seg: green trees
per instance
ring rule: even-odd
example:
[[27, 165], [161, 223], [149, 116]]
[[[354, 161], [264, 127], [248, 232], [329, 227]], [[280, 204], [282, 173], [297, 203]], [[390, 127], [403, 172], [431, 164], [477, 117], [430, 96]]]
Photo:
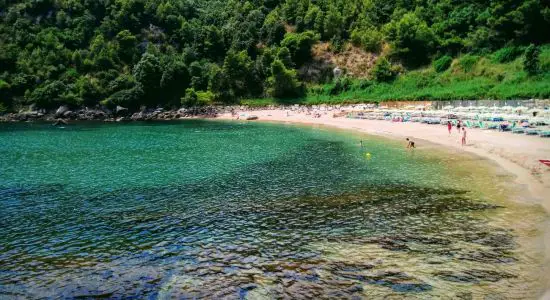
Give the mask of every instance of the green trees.
[[525, 55], [523, 65], [524, 70], [530, 75], [534, 75], [538, 73], [539, 69], [540, 62], [539, 59], [540, 49], [536, 46], [532, 44], [527, 47], [525, 51]]
[[391, 41], [393, 54], [402, 59], [409, 65], [414, 66], [422, 65], [428, 62], [431, 53], [435, 50], [436, 42], [436, 38], [431, 28], [429, 28], [426, 22], [422, 20], [414, 13], [406, 13], [403, 17], [397, 20], [394, 20], [386, 25], [384, 29], [387, 35], [389, 41]]
[[271, 65], [271, 71], [272, 75], [267, 79], [268, 90], [268, 94], [273, 97], [278, 98], [289, 98], [302, 96], [304, 91], [302, 85], [297, 81], [296, 71], [287, 69], [283, 63], [279, 60], [275, 60]]
[[378, 82], [387, 82], [392, 81], [396, 77], [398, 73], [395, 67], [393, 67], [389, 61], [386, 58], [382, 57], [377, 60], [370, 74], [373, 79]]
[[153, 102], [155, 97], [159, 91], [161, 81], [163, 73], [161, 66], [160, 61], [157, 57], [149, 53], [145, 53], [140, 60], [135, 66], [133, 70], [133, 75], [143, 91], [146, 98], [147, 98], [146, 102]]
[[[161, 105], [178, 106], [190, 87], [199, 96], [221, 102], [233, 102], [246, 97], [299, 94], [290, 91], [299, 90], [300, 80], [321, 80], [303, 75], [313, 62], [312, 47], [318, 42], [327, 43], [331, 51], [345, 50], [350, 42], [366, 51], [388, 57], [392, 62], [411, 68], [425, 66], [436, 57], [476, 56], [502, 49], [493, 55], [494, 62], [508, 63], [523, 53], [524, 47], [532, 43], [538, 45], [550, 42], [550, 11], [549, 2], [544, 0], [518, 0], [466, 1], [440, 0], [427, 1], [393, 0], [266, 0], [262, 1], [186, 0], [118, 0], [114, 1], [34, 0], [0, 1], [0, 74], [2, 105], [14, 110], [31, 103], [47, 107], [63, 104], [94, 106], [102, 102], [152, 106]], [[397, 70], [381, 60], [372, 73], [380, 80], [392, 79]], [[525, 70], [530, 74], [538, 73], [536, 48], [525, 54]], [[450, 60], [441, 58], [432, 65], [439, 71], [445, 70]], [[272, 72], [274, 61], [282, 62], [284, 69], [278, 68], [277, 77]]]
[[300, 66], [311, 58], [311, 48], [316, 41], [320, 38], [312, 31], [307, 31], [302, 33], [287, 33], [284, 38], [281, 42], [281, 46], [285, 47], [289, 50], [292, 57], [293, 62], [298, 66]]

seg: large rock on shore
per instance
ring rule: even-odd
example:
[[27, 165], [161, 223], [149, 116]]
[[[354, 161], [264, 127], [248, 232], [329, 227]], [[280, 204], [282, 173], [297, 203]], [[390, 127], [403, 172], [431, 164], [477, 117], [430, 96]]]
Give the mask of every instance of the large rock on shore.
[[117, 115], [121, 115], [129, 113], [128, 112], [128, 108], [127, 108], [120, 106], [117, 105], [115, 111]]
[[56, 110], [55, 115], [56, 117], [60, 117], [68, 111], [69, 111], [69, 108], [67, 106], [63, 105], [61, 106]]

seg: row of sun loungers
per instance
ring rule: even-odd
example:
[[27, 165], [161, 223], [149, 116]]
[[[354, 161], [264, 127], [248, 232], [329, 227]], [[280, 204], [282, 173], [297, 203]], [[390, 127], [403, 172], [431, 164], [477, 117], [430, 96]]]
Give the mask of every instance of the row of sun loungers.
[[[537, 122], [531, 123], [527, 126], [522, 126], [518, 125], [517, 121], [521, 121], [521, 124], [526, 124], [528, 120], [520, 118], [516, 121], [510, 122], [505, 121], [502, 117], [483, 117], [485, 118], [477, 117], [476, 119], [464, 120], [462, 124], [467, 128], [478, 128], [486, 130], [492, 130], [507, 131], [516, 134], [537, 135], [541, 137], [550, 137], [550, 128], [546, 126], [544, 127], [532, 127], [535, 125], [549, 125], [548, 121], [542, 119]], [[399, 114], [387, 112], [363, 112], [365, 113], [352, 114], [348, 114], [348, 118], [375, 120], [383, 120], [395, 122], [415, 122], [427, 124], [437, 124], [446, 125], [449, 120], [456, 127], [458, 120], [456, 119], [450, 119], [443, 117], [424, 117], [416, 115], [406, 114]]]

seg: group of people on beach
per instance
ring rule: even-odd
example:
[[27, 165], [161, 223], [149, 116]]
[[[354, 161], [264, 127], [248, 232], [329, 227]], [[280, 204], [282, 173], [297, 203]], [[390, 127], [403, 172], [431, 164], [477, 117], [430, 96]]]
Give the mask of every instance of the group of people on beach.
[[[460, 119], [459, 121], [458, 119], [456, 127], [458, 132], [458, 133], [462, 135], [461, 138], [461, 145], [464, 146], [466, 145], [466, 141], [467, 133], [466, 128]], [[453, 124], [450, 121], [447, 122], [447, 127], [449, 135], [451, 137]]]

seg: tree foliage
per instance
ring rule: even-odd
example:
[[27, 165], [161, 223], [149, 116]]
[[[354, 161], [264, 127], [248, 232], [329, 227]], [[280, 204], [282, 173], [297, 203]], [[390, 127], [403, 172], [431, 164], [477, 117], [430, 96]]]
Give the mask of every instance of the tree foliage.
[[[110, 1], [36, 0], [0, 1], [0, 93], [2, 106], [15, 110], [20, 105], [33, 103], [48, 108], [62, 104], [94, 106], [103, 103], [125, 103], [131, 106], [180, 105], [189, 88], [213, 101], [232, 102], [241, 98], [274, 95], [298, 95], [303, 92], [299, 70], [312, 61], [312, 47], [318, 41], [330, 43], [333, 51], [343, 50], [348, 42], [371, 52], [381, 53], [393, 61], [411, 68], [428, 64], [435, 57], [446, 55], [453, 57], [468, 53], [474, 56], [505, 48], [494, 55], [493, 60], [502, 63], [510, 61], [521, 55], [524, 47], [532, 43], [538, 45], [550, 42], [550, 11], [549, 2], [544, 0], [496, 0], [486, 1], [420, 0], [416, 1], [358, 0], [267, 0], [260, 1], [212, 0], [123, 0]], [[536, 74], [536, 51], [525, 52], [526, 72]], [[380, 80], [395, 72], [387, 72], [388, 61], [381, 60], [375, 72]], [[284, 68], [273, 73], [274, 61], [282, 62]]]
[[532, 44], [526, 48], [523, 66], [525, 71], [530, 75], [534, 75], [538, 73], [539, 72], [540, 64], [539, 56], [540, 54], [540, 49], [536, 46]]

